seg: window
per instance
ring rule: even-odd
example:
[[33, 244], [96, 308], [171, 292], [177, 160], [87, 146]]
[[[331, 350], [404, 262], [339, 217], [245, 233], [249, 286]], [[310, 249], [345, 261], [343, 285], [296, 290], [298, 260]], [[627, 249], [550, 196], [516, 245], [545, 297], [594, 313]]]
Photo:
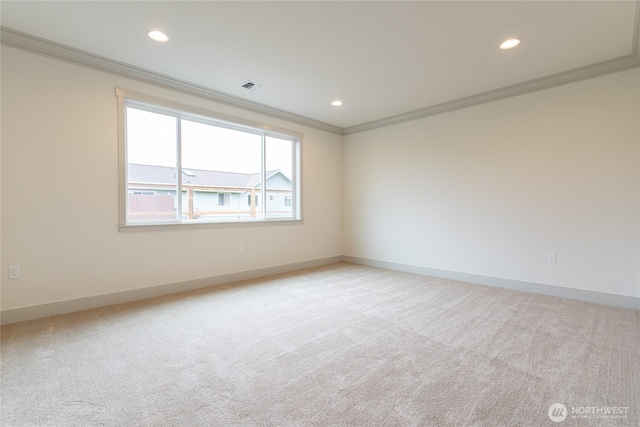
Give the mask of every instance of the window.
[[219, 193], [218, 196], [218, 206], [228, 206], [230, 205], [230, 201], [231, 195], [228, 193]]
[[300, 220], [300, 148], [302, 135], [259, 124], [249, 124], [236, 119], [214, 117], [210, 113], [153, 99], [117, 89], [120, 115], [121, 192], [120, 225], [150, 224], [290, 220]]

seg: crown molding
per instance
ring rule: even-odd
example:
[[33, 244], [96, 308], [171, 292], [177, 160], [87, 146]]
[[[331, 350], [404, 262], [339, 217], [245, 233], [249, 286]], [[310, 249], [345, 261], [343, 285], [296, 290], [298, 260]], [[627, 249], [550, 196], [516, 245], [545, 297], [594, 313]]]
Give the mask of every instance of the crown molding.
[[357, 133], [384, 127], [408, 121], [425, 118], [431, 116], [523, 94], [600, 76], [625, 70], [640, 67], [640, 1], [636, 1], [634, 31], [631, 54], [609, 60], [524, 82], [439, 104], [377, 120], [344, 128], [343, 135]]
[[625, 70], [640, 67], [640, 1], [636, 1], [634, 36], [630, 54], [598, 63], [543, 77], [408, 112], [353, 126], [343, 128], [295, 114], [290, 112], [223, 93], [209, 88], [104, 57], [4, 27], [0, 27], [0, 44], [105, 72], [140, 81], [261, 114], [285, 120], [340, 135], [349, 135], [448, 112], [511, 97]]
[[5, 27], [0, 27], [0, 43], [3, 45], [93, 69], [140, 81], [231, 106], [285, 120], [340, 135], [344, 132], [342, 128], [262, 104], [250, 101], [230, 95], [199, 85], [94, 54]]
[[348, 127], [343, 130], [343, 135], [347, 135], [388, 126], [408, 121], [425, 118], [431, 116], [498, 100], [558, 86], [611, 73], [622, 71], [640, 66], [640, 58], [636, 55], [631, 55], [604, 62], [528, 81], [466, 97], [382, 119], [354, 126]]

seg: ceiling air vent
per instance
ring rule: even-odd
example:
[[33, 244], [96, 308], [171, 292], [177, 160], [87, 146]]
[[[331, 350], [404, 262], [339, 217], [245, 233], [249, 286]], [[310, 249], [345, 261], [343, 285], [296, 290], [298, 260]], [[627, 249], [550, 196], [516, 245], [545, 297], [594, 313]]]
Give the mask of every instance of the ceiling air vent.
[[251, 81], [248, 81], [241, 86], [242, 87], [251, 91], [256, 91], [262, 88], [263, 86]]

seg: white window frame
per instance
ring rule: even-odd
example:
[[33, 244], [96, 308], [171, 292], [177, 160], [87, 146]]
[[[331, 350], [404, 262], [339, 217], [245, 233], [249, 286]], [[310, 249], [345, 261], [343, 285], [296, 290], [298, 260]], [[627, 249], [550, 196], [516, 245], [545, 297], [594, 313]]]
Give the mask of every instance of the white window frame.
[[[301, 166], [302, 133], [269, 125], [222, 114], [199, 108], [118, 88], [116, 92], [118, 108], [119, 176], [119, 229], [123, 229], [156, 226], [184, 226], [199, 225], [216, 226], [214, 225], [302, 221], [302, 203], [300, 178], [302, 174]], [[126, 109], [127, 105], [148, 111], [177, 117], [176, 141], [177, 161], [179, 170], [183, 171], [180, 156], [180, 123], [182, 118], [235, 130], [261, 135], [262, 151], [262, 177], [261, 188], [266, 189], [266, 159], [264, 150], [266, 137], [284, 138], [292, 140], [293, 145], [292, 158], [292, 217], [267, 218], [267, 209], [260, 209], [260, 218], [242, 219], [235, 221], [184, 221], [179, 214], [175, 220], [127, 222], [128, 167], [126, 137]], [[182, 188], [182, 173], [177, 173], [177, 194], [181, 194]], [[266, 199], [267, 191], [260, 191], [261, 206], [267, 206]], [[177, 197], [178, 213], [182, 208], [182, 197]]]

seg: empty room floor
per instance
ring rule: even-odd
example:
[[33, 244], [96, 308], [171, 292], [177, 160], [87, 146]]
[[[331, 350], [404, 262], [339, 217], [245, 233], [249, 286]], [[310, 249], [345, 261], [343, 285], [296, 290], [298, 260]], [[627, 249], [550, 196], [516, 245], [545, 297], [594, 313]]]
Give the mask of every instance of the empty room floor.
[[[71, 426], [114, 425], [231, 426], [532, 426], [555, 425], [632, 426], [640, 425], [640, 311], [619, 308], [362, 266], [343, 263], [190, 292], [2, 326], [2, 385], [0, 425], [9, 426]], [[552, 423], [552, 416], [563, 417], [562, 423]]]

